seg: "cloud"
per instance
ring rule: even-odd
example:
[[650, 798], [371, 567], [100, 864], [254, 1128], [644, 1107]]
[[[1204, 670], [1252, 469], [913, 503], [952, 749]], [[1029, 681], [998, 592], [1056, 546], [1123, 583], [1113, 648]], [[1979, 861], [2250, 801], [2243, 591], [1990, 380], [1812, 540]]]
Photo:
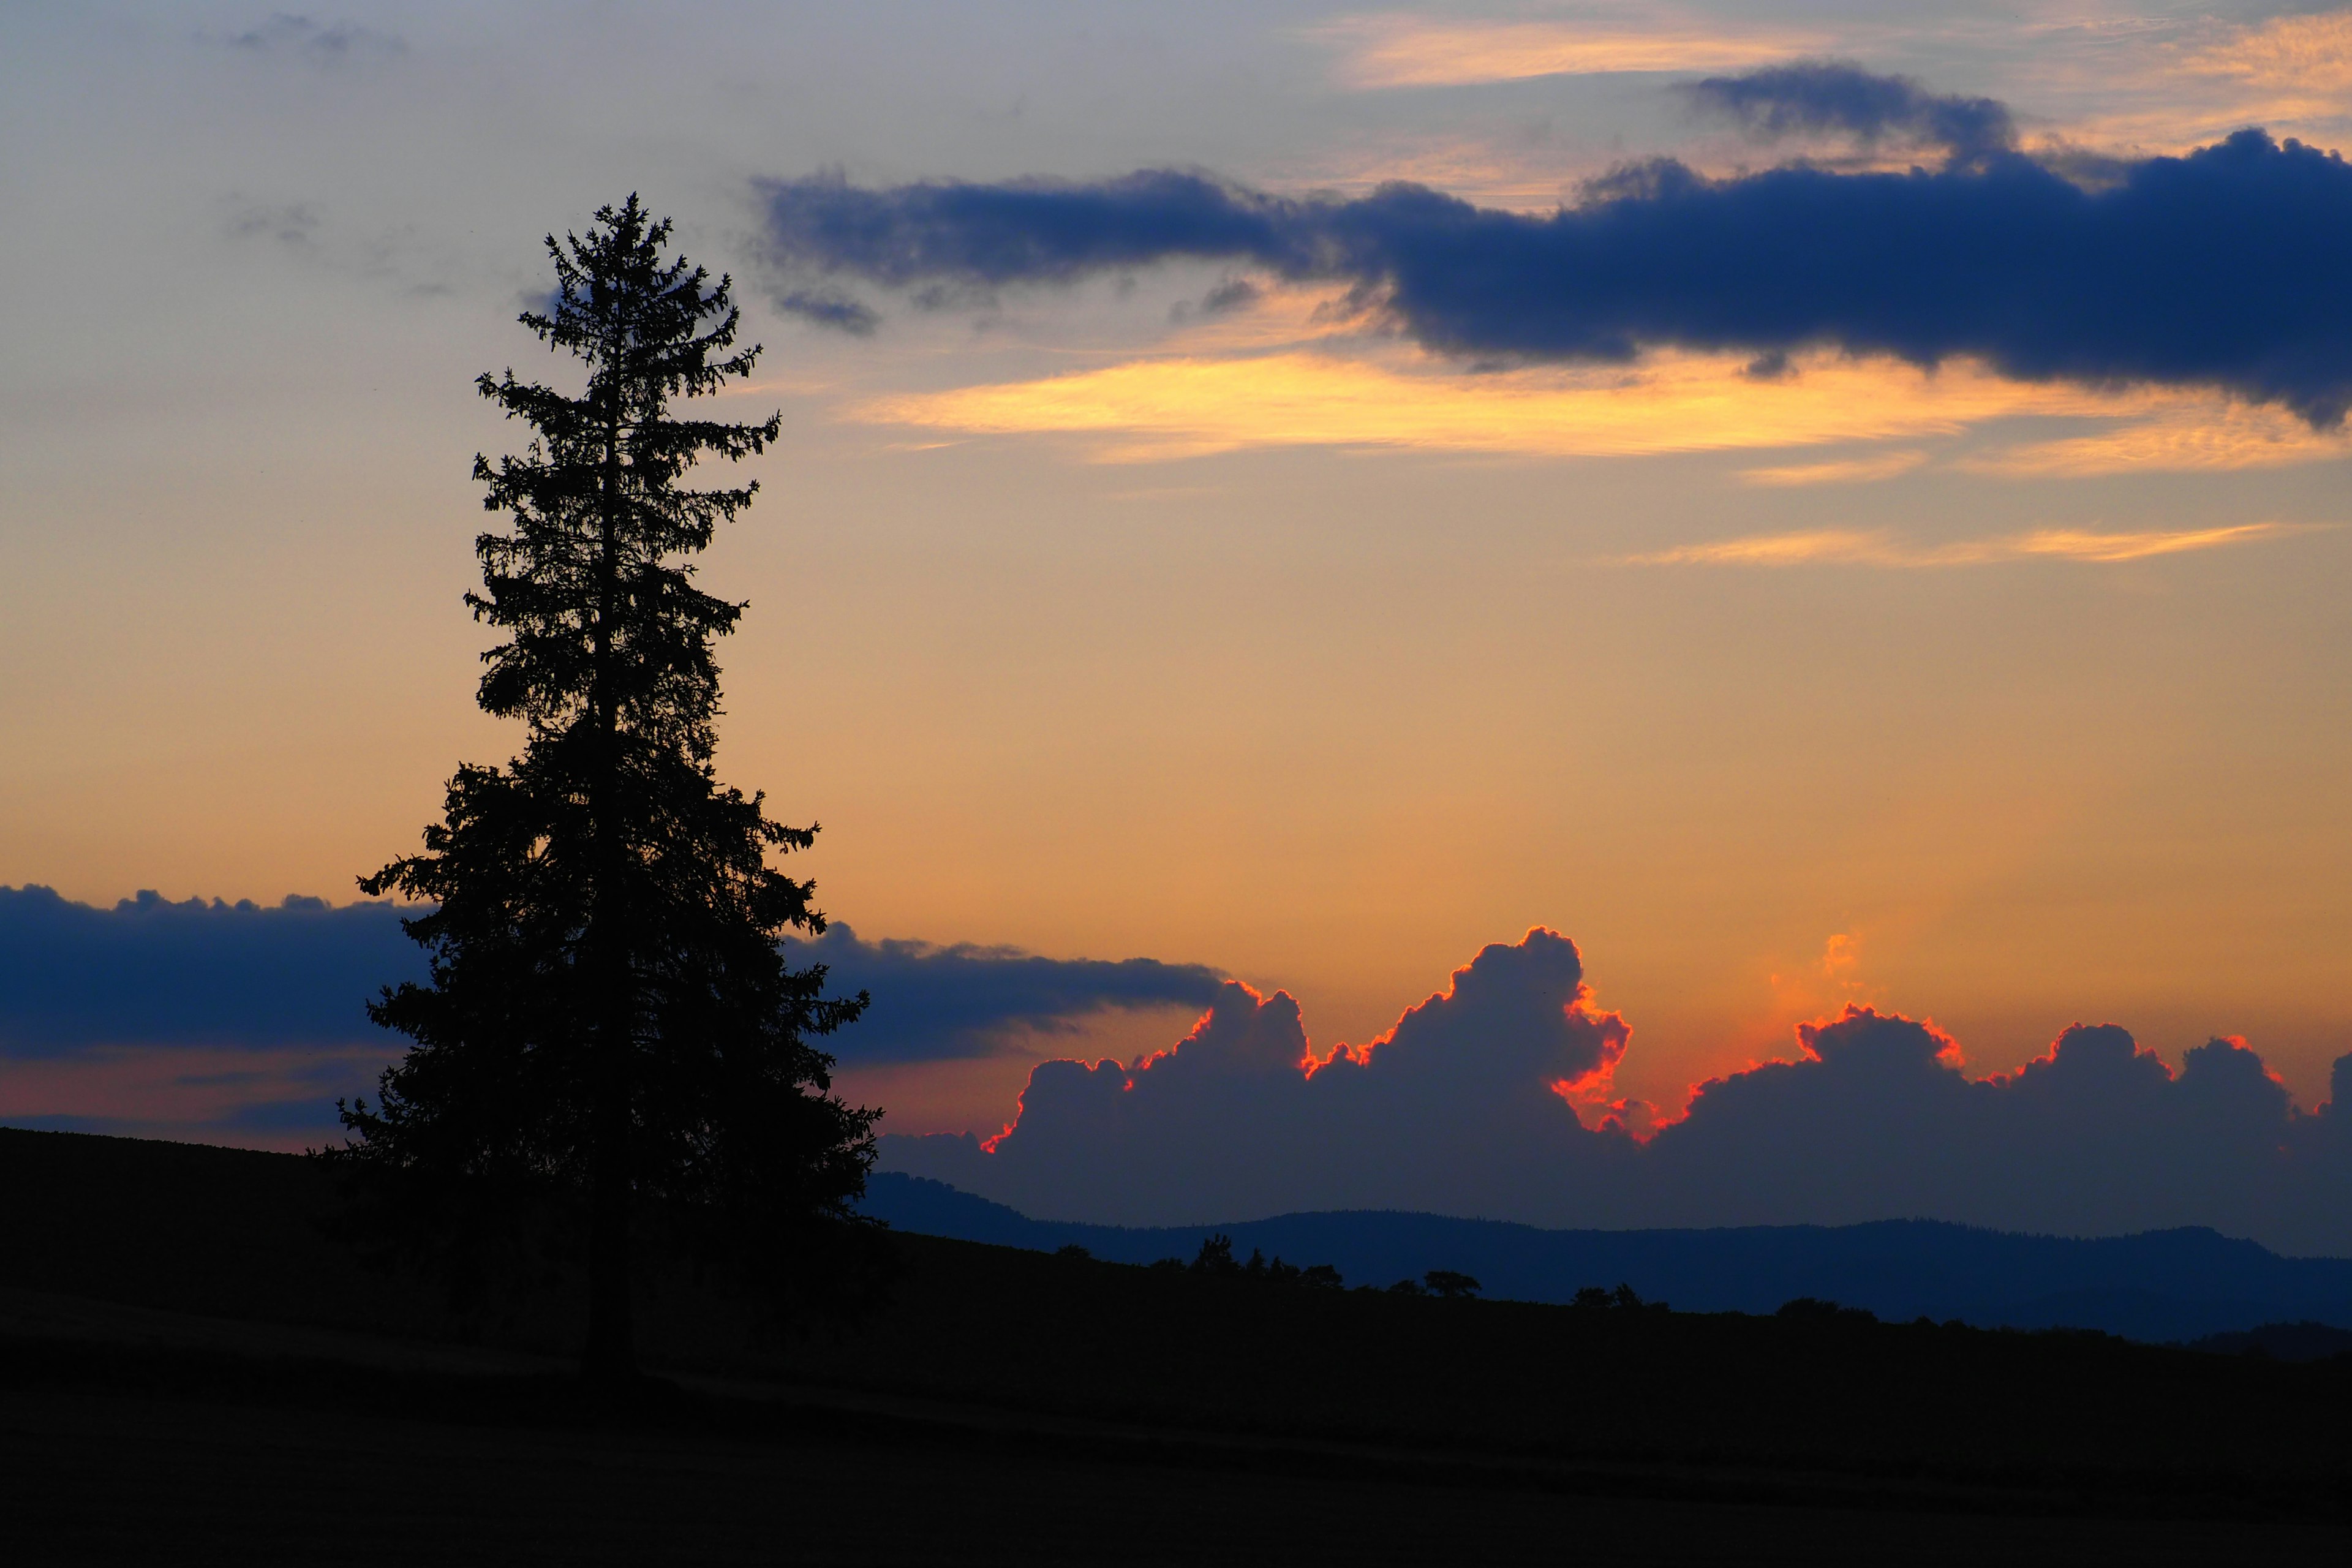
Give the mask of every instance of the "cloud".
[[274, 204], [252, 201], [238, 195], [227, 199], [224, 230], [233, 238], [269, 238], [294, 250], [307, 250], [314, 247], [322, 220], [315, 204], [306, 201]]
[[1926, 173], [1843, 173], [1797, 164], [1714, 181], [1670, 160], [1633, 166], [1591, 186], [1580, 205], [1541, 216], [1479, 208], [1424, 187], [1394, 184], [1354, 200], [1276, 197], [1199, 174], [1153, 170], [1098, 183], [922, 184], [869, 191], [831, 177], [765, 184], [769, 237], [781, 265], [908, 289], [988, 290], [1016, 283], [1057, 283], [1176, 258], [1249, 262], [1286, 279], [1341, 283], [1358, 307], [1434, 353], [1477, 362], [1629, 362], [1654, 347], [1759, 355], [1826, 348], [1932, 366], [1967, 356], [2020, 381], [2210, 387], [2288, 408], [2315, 427], [2336, 426], [2352, 402], [2352, 298], [2339, 284], [2352, 256], [2352, 173], [2336, 155], [2249, 129], [2181, 157], [2153, 157], [2122, 166], [2113, 183], [2089, 190], [2017, 153]]
[[2215, 472], [2336, 460], [2352, 453], [2343, 427], [2321, 432], [2273, 407], [2234, 405], [2221, 408], [2158, 410], [2095, 434], [2028, 444], [1972, 455], [1954, 465], [1967, 470], [2019, 478], [2069, 478], [2131, 471]]
[[937, 1060], [990, 1054], [1008, 1031], [1049, 1034], [1069, 1032], [1079, 1019], [1107, 1011], [1209, 1006], [1219, 994], [1223, 977], [1205, 966], [1132, 957], [1124, 961], [1056, 960], [1014, 949], [894, 940], [866, 941], [837, 921], [817, 940], [790, 945], [793, 963], [817, 962], [828, 966], [830, 990], [843, 994], [867, 991], [873, 1004], [856, 1026], [825, 1042], [847, 1064]]
[[[289, 897], [278, 905], [165, 900], [150, 890], [105, 909], [67, 900], [47, 887], [0, 888], [0, 1058], [58, 1058], [99, 1048], [229, 1047], [244, 1049], [359, 1046], [381, 1053], [400, 1046], [366, 1019], [363, 1004], [385, 985], [425, 977], [424, 956], [401, 929], [402, 907], [373, 901], [335, 907], [315, 898]], [[793, 961], [826, 963], [835, 992], [870, 991], [876, 1001], [865, 1019], [827, 1044], [856, 1063], [963, 1058], [993, 1050], [1003, 1031], [1053, 1034], [1100, 1011], [1208, 1006], [1223, 980], [1210, 968], [1138, 958], [1117, 962], [1049, 959], [1011, 949], [864, 939], [838, 921], [820, 939], [791, 944]]]
[[397, 1051], [388, 1036], [371, 1045], [250, 1047], [191, 1044], [87, 1047], [69, 1056], [10, 1060], [0, 1077], [0, 1125], [299, 1150], [341, 1140], [335, 1100], [374, 1091], [376, 1077]]
[[1932, 95], [1912, 78], [1874, 74], [1847, 60], [1809, 60], [1766, 67], [1737, 76], [1711, 77], [1676, 89], [1699, 110], [1731, 121], [1759, 142], [1832, 132], [1851, 136], [1870, 146], [1885, 142], [1944, 149], [1957, 162], [1975, 163], [2015, 148], [2018, 137], [2008, 107], [1991, 99]]
[[1820, 47], [1816, 35], [1674, 24], [1613, 27], [1585, 22], [1463, 21], [1395, 14], [1346, 18], [1308, 29], [1307, 35], [1339, 54], [1337, 74], [1344, 85], [1363, 89], [1469, 85], [1557, 75], [1728, 69], [1783, 58]]
[[871, 307], [844, 293], [819, 289], [793, 289], [778, 292], [772, 300], [777, 309], [817, 326], [839, 331], [853, 336], [870, 336], [878, 325], [879, 318]]
[[275, 906], [193, 899], [174, 903], [150, 890], [105, 909], [68, 900], [38, 885], [0, 889], [0, 1058], [51, 1058], [87, 1047], [159, 1044], [324, 1045], [381, 1040], [362, 1006], [383, 985], [423, 976], [423, 959], [400, 929], [401, 909], [387, 903], [359, 903], [335, 908], [318, 899], [291, 896]]
[[1625, 559], [1632, 565], [1787, 566], [1815, 563], [1852, 564], [1892, 568], [1959, 567], [2036, 560], [2057, 560], [2097, 563], [2118, 563], [2284, 536], [2302, 530], [2284, 524], [2260, 522], [2188, 530], [2117, 531], [2048, 529], [1988, 539], [1928, 545], [1906, 544], [1888, 531], [1824, 529], [1752, 536], [1704, 544], [1687, 545]]
[[296, 58], [316, 66], [333, 67], [392, 58], [407, 52], [403, 39], [352, 22], [324, 23], [302, 14], [276, 13], [257, 26], [225, 39], [229, 47], [259, 57]]
[[1090, 438], [1105, 461], [1151, 460], [1263, 447], [1324, 444], [1567, 456], [1623, 456], [1798, 446], [1952, 435], [1986, 420], [2028, 415], [2059, 417], [2112, 416], [2134, 401], [2063, 386], [2021, 385], [1960, 363], [1930, 375], [1900, 365], [1832, 358], [1807, 362], [1802, 371], [1763, 382], [1746, 374], [1738, 359], [1667, 353], [1634, 367], [1541, 367], [1480, 373], [1420, 363], [1392, 364], [1313, 349], [1241, 356], [1184, 356], [1137, 362], [1031, 381], [872, 398], [847, 410], [852, 418], [982, 434], [1062, 433]]
[[1364, 1046], [1313, 1052], [1294, 999], [1227, 983], [1201, 1023], [1171, 1049], [1130, 1063], [1049, 1061], [1033, 1069], [1014, 1125], [984, 1145], [971, 1136], [887, 1139], [891, 1167], [928, 1175], [1054, 1218], [1117, 1216], [1120, 1223], [1195, 1223], [1300, 1207], [1392, 1206], [1479, 1214], [1521, 1205], [1528, 1190], [1556, 1185], [1592, 1144], [1557, 1089], [1603, 1079], [1624, 1052], [1631, 1033], [1619, 1016], [1592, 1007], [1574, 944], [1539, 929], [1516, 944], [1489, 946], [1382, 1037]]
[[2352, 10], [2275, 17], [2190, 54], [2185, 67], [2193, 73], [2230, 79], [2269, 92], [2334, 100], [2330, 106], [2340, 113], [2343, 95], [2352, 91]]
[[1763, 486], [1786, 487], [1873, 481], [1894, 477], [1914, 470], [1927, 461], [1927, 454], [1918, 450], [1893, 452], [1868, 458], [1801, 465], [1760, 468], [1740, 470], [1738, 477], [1746, 483]]
[[[1130, 1063], [1051, 1061], [1034, 1068], [1014, 1124], [994, 1139], [884, 1137], [883, 1167], [931, 1177], [1047, 1218], [1130, 1224], [1201, 1224], [1312, 1209], [1404, 1208], [1559, 1226], [1836, 1224], [1916, 1216], [2042, 1233], [2100, 1234], [2200, 1224], [2294, 1251], [2352, 1251], [2352, 1215], [2340, 1200], [2352, 1173], [2352, 1055], [2336, 1063], [2332, 1103], [2304, 1112], [2243, 1041], [2221, 1038], [2188, 1052], [2177, 1072], [2115, 1025], [2075, 1026], [2016, 1071], [1970, 1079], [1958, 1044], [1930, 1024], [1855, 1005], [1797, 1030], [1797, 1060], [1765, 1064], [1697, 1086], [1686, 1112], [1637, 1142], [1626, 1111], [1607, 1114], [1608, 1081], [1633, 1037], [1625, 1019], [1595, 1007], [1572, 942], [1539, 928], [1517, 944], [1490, 946], [1371, 1046], [1313, 1052], [1294, 1000], [1227, 984], [1201, 1025], [1171, 1049]], [[1603, 1111], [1585, 1126], [1578, 1106]]]

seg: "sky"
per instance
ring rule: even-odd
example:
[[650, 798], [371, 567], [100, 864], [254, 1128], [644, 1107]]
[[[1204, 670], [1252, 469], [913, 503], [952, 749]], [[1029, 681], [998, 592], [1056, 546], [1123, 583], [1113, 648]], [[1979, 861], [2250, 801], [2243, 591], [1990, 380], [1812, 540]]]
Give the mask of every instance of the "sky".
[[[2180, 1086], [2212, 1039], [2240, 1039], [2282, 1091], [2271, 1148], [2314, 1138], [2352, 1034], [2352, 650], [2345, 584], [2352, 237], [2352, 11], [2231, 5], [1445, 5], [1388, 9], [1267, 4], [15, 7], [0, 59], [0, 165], [11, 200], [0, 314], [0, 1120], [302, 1147], [394, 1047], [357, 1018], [358, 998], [411, 958], [352, 882], [413, 845], [459, 760], [499, 761], [520, 742], [471, 703], [484, 635], [460, 606], [483, 514], [471, 459], [516, 446], [472, 377], [551, 369], [513, 317], [547, 282], [541, 238], [637, 190], [700, 262], [734, 275], [763, 361], [728, 412], [784, 417], [754, 509], [709, 552], [705, 582], [751, 606], [724, 658], [721, 773], [824, 833], [801, 865], [842, 930], [824, 955], [879, 998], [866, 1040], [837, 1040], [844, 1091], [887, 1109], [893, 1160], [1047, 1206], [1097, 1164], [969, 1165], [1042, 1143], [1055, 1060], [1138, 1062], [1277, 995], [1296, 1005], [1288, 1062], [1378, 1057], [1477, 956], [1559, 932], [1579, 967], [1551, 1008], [1624, 1032], [1501, 1099], [1562, 1148], [1622, 1135], [1658, 1167], [1766, 1063], [1830, 1075], [1808, 1037], [1857, 1009], [1933, 1026], [1932, 1070], [1993, 1093], [2077, 1025], [2119, 1025]], [[1258, 1200], [1439, 1202], [1602, 1224], [1730, 1212], [1701, 1176], [1585, 1176], [1529, 1152], [1511, 1194], [1376, 1179], [1325, 1192], [1266, 1167]], [[2155, 1224], [2196, 1207], [2000, 1208], [1990, 1154], [1967, 1194], [1919, 1188], [1898, 1201], [2018, 1224]], [[2303, 1200], [2244, 1198], [2213, 1212], [2249, 1234]], [[1646, 1180], [1683, 1198], [1578, 1197]]]

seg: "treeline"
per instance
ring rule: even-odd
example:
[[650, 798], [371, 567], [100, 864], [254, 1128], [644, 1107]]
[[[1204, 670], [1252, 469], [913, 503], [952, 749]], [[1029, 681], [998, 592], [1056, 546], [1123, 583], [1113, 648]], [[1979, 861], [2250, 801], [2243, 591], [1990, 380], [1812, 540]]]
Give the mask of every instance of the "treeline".
[[[1208, 1278], [1332, 1290], [1347, 1289], [1341, 1272], [1332, 1264], [1293, 1265], [1278, 1256], [1270, 1258], [1255, 1247], [1246, 1261], [1235, 1258], [1231, 1237], [1220, 1232], [1205, 1238], [1191, 1263], [1178, 1257], [1165, 1257], [1146, 1267], [1154, 1271], [1183, 1273]], [[1360, 1283], [1354, 1289], [1459, 1300], [1475, 1298], [1484, 1289], [1476, 1278], [1456, 1270], [1432, 1269], [1419, 1279], [1404, 1278], [1386, 1287]], [[1085, 1247], [1074, 1244], [1057, 1248], [1056, 1257], [1090, 1260], [1093, 1255]]]

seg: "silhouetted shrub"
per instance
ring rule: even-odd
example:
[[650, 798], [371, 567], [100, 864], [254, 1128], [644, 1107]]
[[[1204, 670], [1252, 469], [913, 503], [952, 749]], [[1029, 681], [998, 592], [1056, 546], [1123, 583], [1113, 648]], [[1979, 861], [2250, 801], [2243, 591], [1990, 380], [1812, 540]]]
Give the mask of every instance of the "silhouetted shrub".
[[1212, 1277], [1224, 1278], [1236, 1277], [1242, 1273], [1242, 1266], [1234, 1258], [1232, 1240], [1229, 1236], [1220, 1233], [1205, 1238], [1191, 1266], [1193, 1272]]
[[1447, 1299], [1468, 1299], [1478, 1294], [1484, 1288], [1477, 1279], [1465, 1273], [1445, 1269], [1435, 1269], [1423, 1274], [1423, 1284], [1430, 1294]]
[[1843, 1307], [1834, 1301], [1808, 1297], [1800, 1297], [1785, 1302], [1774, 1314], [1780, 1319], [1802, 1322], [1854, 1324], [1875, 1323], [1877, 1320], [1874, 1313], [1865, 1309]]
[[1571, 1299], [1570, 1305], [1577, 1310], [1591, 1312], [1608, 1310], [1665, 1312], [1671, 1310], [1665, 1301], [1646, 1301], [1627, 1283], [1621, 1282], [1613, 1290], [1597, 1286], [1580, 1288]]

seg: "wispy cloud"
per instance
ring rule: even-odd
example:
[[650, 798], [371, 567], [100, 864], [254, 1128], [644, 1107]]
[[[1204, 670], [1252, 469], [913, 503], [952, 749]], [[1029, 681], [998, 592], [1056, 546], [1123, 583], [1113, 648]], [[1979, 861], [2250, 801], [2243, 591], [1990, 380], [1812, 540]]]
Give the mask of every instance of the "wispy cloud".
[[2099, 433], [2028, 444], [1972, 456], [1955, 465], [1973, 471], [2021, 478], [2087, 477], [2131, 471], [2221, 471], [2336, 460], [2352, 455], [2352, 441], [2344, 430], [2318, 431], [2276, 407], [2230, 405], [2199, 409], [2173, 408]]
[[1907, 569], [1970, 566], [2037, 560], [2116, 563], [2275, 538], [2305, 530], [2294, 525], [2259, 522], [2189, 530], [2108, 531], [2053, 529], [1927, 546], [1906, 543], [1888, 530], [1817, 530], [1754, 536], [1627, 557], [1624, 564], [1782, 567], [1808, 564], [1841, 564]]
[[1339, 54], [1336, 73], [1343, 85], [1361, 89], [1462, 85], [1559, 75], [1736, 69], [1794, 57], [1823, 47], [1822, 36], [1786, 30], [1743, 29], [1715, 23], [1662, 18], [1653, 26], [1563, 21], [1462, 21], [1403, 14], [1383, 14], [1340, 19], [1308, 31]]
[[2276, 17], [2189, 53], [2183, 65], [2195, 73], [2231, 79], [2268, 93], [2303, 96], [2333, 95], [2340, 110], [2342, 95], [2352, 90], [2352, 11], [2341, 10], [2323, 14]]
[[[1791, 375], [1765, 382], [1745, 374], [1746, 361], [1717, 355], [1660, 353], [1637, 369], [1544, 367], [1477, 374], [1399, 353], [1384, 360], [1298, 348], [1255, 355], [1200, 355], [1145, 360], [1050, 378], [874, 398], [847, 410], [853, 419], [983, 435], [1058, 435], [1081, 438], [1094, 461], [1147, 461], [1271, 447], [1332, 446], [1433, 449], [1549, 457], [1597, 457], [1781, 448], [1950, 436], [1995, 419], [2025, 416], [2090, 418], [2168, 412], [2184, 422], [2220, 413], [2218, 395], [2158, 391], [2105, 392], [2056, 383], [2017, 383], [1961, 361], [1930, 374], [1885, 361], [1822, 357], [1798, 362]], [[1748, 470], [1749, 483], [1795, 485], [1882, 479], [1922, 464], [1925, 454], [1909, 448], [1831, 462]]]
[[407, 52], [404, 39], [350, 21], [323, 22], [302, 14], [277, 13], [254, 27], [224, 40], [229, 47], [256, 56], [299, 59], [317, 67], [337, 67], [392, 59]]
[[1928, 459], [1925, 451], [1906, 449], [1870, 457], [1811, 464], [1759, 468], [1741, 470], [1738, 478], [1751, 485], [1787, 487], [1873, 481], [1895, 477], [1917, 468]]

